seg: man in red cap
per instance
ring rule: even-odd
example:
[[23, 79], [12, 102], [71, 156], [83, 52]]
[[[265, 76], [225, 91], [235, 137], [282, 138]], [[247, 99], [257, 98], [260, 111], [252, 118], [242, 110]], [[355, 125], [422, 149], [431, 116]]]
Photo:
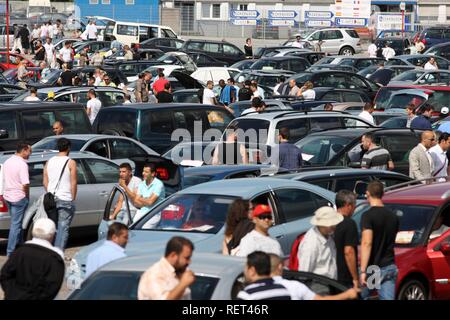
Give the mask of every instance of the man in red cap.
[[242, 238], [238, 249], [235, 256], [247, 257], [246, 256], [255, 251], [261, 251], [270, 254], [275, 254], [279, 256], [283, 256], [283, 253], [280, 244], [269, 236], [268, 230], [273, 224], [273, 218], [271, 209], [268, 205], [260, 204], [253, 209], [252, 220], [255, 225], [255, 229]]

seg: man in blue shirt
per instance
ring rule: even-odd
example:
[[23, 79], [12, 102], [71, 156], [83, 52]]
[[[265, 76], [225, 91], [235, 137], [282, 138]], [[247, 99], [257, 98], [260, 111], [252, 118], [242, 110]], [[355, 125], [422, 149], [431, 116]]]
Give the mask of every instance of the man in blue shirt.
[[293, 144], [289, 143], [289, 139], [290, 133], [288, 128], [283, 127], [279, 129], [279, 167], [285, 169], [290, 170], [294, 170], [298, 169], [302, 167], [302, 155], [301, 151], [298, 147]]
[[422, 114], [413, 119], [410, 126], [411, 129], [432, 130], [432, 128], [431, 123], [429, 119], [431, 118], [433, 110], [433, 106], [426, 104], [423, 109], [424, 110]]
[[109, 226], [107, 236], [107, 240], [99, 247], [94, 250], [88, 255], [86, 265], [86, 272], [85, 279], [98, 269], [104, 265], [110, 262], [121, 258], [126, 257], [125, 252], [125, 248], [127, 244], [128, 240], [128, 228], [123, 223], [115, 222]]
[[[154, 163], [146, 163], [143, 168], [142, 176], [143, 180], [138, 186], [138, 190], [136, 194], [131, 193], [127, 192], [128, 197], [132, 200], [135, 207], [139, 208], [139, 209], [132, 221], [136, 221], [147, 214], [151, 209], [165, 198], [165, 191], [164, 184], [156, 176], [156, 169]], [[160, 215], [158, 214], [149, 220], [150, 225], [145, 225], [150, 228], [155, 226], [159, 223], [160, 219]]]

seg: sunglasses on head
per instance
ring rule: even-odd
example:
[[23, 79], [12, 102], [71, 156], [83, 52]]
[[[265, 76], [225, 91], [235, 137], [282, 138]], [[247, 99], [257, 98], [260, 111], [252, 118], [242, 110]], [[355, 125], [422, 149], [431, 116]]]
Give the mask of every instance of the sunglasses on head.
[[262, 215], [258, 216], [258, 219], [263, 220], [267, 219], [272, 220], [272, 215], [268, 214], [264, 215]]

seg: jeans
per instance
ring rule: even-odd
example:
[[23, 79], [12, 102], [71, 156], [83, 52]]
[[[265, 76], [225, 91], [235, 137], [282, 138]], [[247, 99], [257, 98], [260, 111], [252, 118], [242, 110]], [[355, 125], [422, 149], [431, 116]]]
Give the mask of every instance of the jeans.
[[10, 256], [15, 249], [18, 244], [22, 243], [23, 239], [22, 232], [22, 223], [24, 215], [29, 203], [29, 199], [26, 197], [17, 202], [12, 202], [6, 201], [10, 215], [11, 219], [11, 223], [9, 232], [7, 248], [7, 256]]
[[[361, 294], [362, 299], [368, 299], [372, 291], [376, 290], [378, 294], [379, 300], [395, 300], [395, 286], [398, 274], [398, 270], [397, 265], [393, 264], [381, 268], [379, 276], [380, 278], [380, 283], [378, 288], [370, 289], [366, 287], [362, 289]], [[373, 275], [367, 274], [368, 278], [372, 276], [376, 276], [376, 274], [371, 274]], [[368, 282], [369, 285], [369, 279]]]
[[54, 245], [64, 251], [66, 246], [69, 234], [69, 230], [75, 211], [75, 207], [72, 201], [65, 201], [56, 199], [56, 205], [58, 213], [58, 223], [55, 241]]

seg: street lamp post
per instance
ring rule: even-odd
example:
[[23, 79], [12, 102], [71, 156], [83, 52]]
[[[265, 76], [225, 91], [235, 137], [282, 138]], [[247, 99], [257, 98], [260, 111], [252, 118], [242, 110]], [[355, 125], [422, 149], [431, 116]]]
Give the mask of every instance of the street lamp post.
[[6, 38], [6, 53], [7, 59], [6, 61], [8, 65], [10, 62], [10, 51], [9, 34], [10, 36], [9, 29], [9, 0], [6, 0]]
[[399, 6], [400, 6], [400, 8], [402, 16], [402, 46], [404, 52], [404, 46], [405, 42], [404, 40], [405, 22], [405, 9], [406, 5], [405, 2], [401, 2]]

